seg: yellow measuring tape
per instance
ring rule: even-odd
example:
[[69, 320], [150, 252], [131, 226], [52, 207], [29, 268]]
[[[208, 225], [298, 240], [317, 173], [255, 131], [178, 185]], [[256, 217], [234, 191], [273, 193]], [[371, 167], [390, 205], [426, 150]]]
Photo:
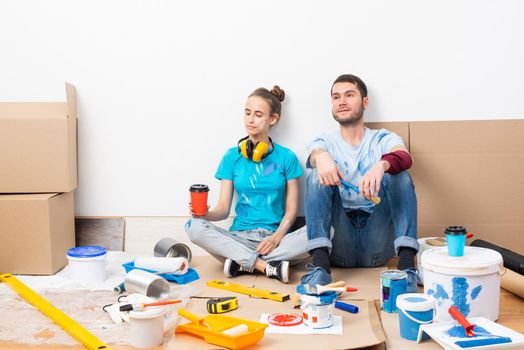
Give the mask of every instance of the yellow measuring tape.
[[15, 277], [7, 273], [5, 274], [0, 274], [0, 281], [5, 283], [27, 301], [38, 309], [73, 337], [85, 346], [88, 350], [110, 350], [111, 348], [75, 321], [58, 309]]
[[290, 299], [289, 294], [284, 294], [279, 292], [271, 291], [239, 284], [231, 283], [218, 280], [212, 280], [207, 282], [207, 286], [211, 287], [230, 291], [242, 294], [246, 294], [253, 297], [263, 298], [277, 301], [282, 302]]

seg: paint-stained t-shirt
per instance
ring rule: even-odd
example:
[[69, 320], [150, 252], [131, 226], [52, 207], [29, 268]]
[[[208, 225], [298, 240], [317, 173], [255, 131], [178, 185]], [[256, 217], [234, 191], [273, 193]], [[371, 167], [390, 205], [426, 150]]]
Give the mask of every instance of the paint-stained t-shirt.
[[[314, 149], [323, 149], [327, 151], [344, 174], [344, 180], [357, 187], [360, 180], [374, 164], [378, 162], [384, 154], [389, 153], [393, 147], [404, 144], [400, 136], [385, 129], [375, 130], [366, 127], [364, 136], [361, 142], [358, 146], [354, 147], [348, 143], [343, 139], [339, 130], [335, 132], [318, 136], [308, 145], [308, 151], [309, 155]], [[343, 206], [345, 210], [352, 210], [359, 209], [371, 212], [374, 204], [350, 189], [340, 186], [339, 189], [341, 195]], [[308, 158], [306, 166], [311, 168]]]
[[235, 208], [236, 216], [230, 230], [234, 231], [249, 230], [260, 228], [276, 231], [285, 213], [286, 182], [301, 176], [303, 171], [295, 154], [287, 148], [273, 142], [273, 151], [258, 163], [243, 157], [238, 151], [237, 146], [227, 150], [220, 163], [215, 176], [218, 180], [231, 180], [237, 193], [237, 202]]

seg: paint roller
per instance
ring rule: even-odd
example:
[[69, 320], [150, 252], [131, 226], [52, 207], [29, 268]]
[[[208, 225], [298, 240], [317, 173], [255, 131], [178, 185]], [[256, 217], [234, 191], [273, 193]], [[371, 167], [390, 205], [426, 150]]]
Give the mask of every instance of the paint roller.
[[498, 252], [502, 255], [504, 267], [509, 269], [520, 274], [520, 275], [524, 275], [524, 256], [521, 255], [507, 249], [488, 242], [480, 239], [472, 241], [471, 246], [481, 247], [490, 249], [494, 250]]

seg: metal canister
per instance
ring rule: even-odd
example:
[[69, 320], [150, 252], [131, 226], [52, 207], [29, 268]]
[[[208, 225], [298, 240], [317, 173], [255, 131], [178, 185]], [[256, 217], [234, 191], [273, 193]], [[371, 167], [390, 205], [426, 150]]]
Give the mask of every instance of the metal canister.
[[158, 241], [154, 248], [154, 257], [182, 257], [186, 258], [190, 263], [192, 256], [190, 248], [186, 244], [178, 242], [172, 238], [166, 237]]
[[124, 282], [125, 290], [130, 293], [139, 293], [155, 299], [166, 299], [169, 295], [169, 284], [164, 278], [155, 274], [139, 269], [132, 269], [126, 276]]
[[381, 293], [381, 307], [384, 312], [393, 313], [398, 311], [396, 304], [396, 299], [398, 295], [403, 294], [407, 292], [407, 273], [403, 271], [399, 270], [386, 270], [381, 273], [380, 281]]

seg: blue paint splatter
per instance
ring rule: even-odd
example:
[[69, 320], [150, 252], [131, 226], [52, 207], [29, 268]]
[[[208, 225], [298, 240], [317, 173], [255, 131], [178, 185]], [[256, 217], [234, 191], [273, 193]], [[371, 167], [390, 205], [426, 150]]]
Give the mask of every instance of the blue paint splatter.
[[350, 167], [348, 166], [348, 162], [346, 161], [344, 161], [344, 164], [346, 168]]
[[377, 135], [378, 138], [379, 143], [384, 137], [388, 135], [388, 132], [382, 131]]
[[190, 218], [186, 223], [185, 225], [186, 229], [189, 229], [191, 227], [192, 221]]
[[266, 164], [265, 168], [263, 170], [263, 175], [266, 176], [270, 175], [271, 174], [276, 170], [280, 169], [281, 168], [281, 164], [275, 163], [268, 163], [270, 164]]
[[[468, 337], [469, 338], [473, 338], [467, 336], [465, 330], [462, 326], [458, 325], [447, 330], [447, 334], [452, 337], [464, 338]], [[475, 326], [473, 330], [476, 333], [482, 334], [479, 336], [483, 336], [491, 333], [488, 332], [488, 331], [483, 328], [479, 326]]]
[[369, 168], [369, 165], [367, 166], [360, 162], [359, 162], [357, 166], [357, 169], [360, 174], [361, 175], [362, 175], [366, 174]]
[[465, 317], [469, 316], [470, 311], [470, 307], [467, 301], [468, 288], [469, 286], [467, 282], [466, 278], [460, 277], [454, 277], [452, 280], [452, 293], [453, 297], [452, 299], [454, 304]]
[[436, 284], [436, 291], [432, 289], [429, 289], [427, 293], [428, 295], [432, 295], [437, 301], [440, 306], [444, 300], [449, 299], [449, 295], [448, 294], [445, 290], [441, 284]]
[[479, 294], [482, 290], [482, 286], [480, 285], [476, 287], [472, 290], [471, 294], [471, 298], [474, 300], [476, 299]]

